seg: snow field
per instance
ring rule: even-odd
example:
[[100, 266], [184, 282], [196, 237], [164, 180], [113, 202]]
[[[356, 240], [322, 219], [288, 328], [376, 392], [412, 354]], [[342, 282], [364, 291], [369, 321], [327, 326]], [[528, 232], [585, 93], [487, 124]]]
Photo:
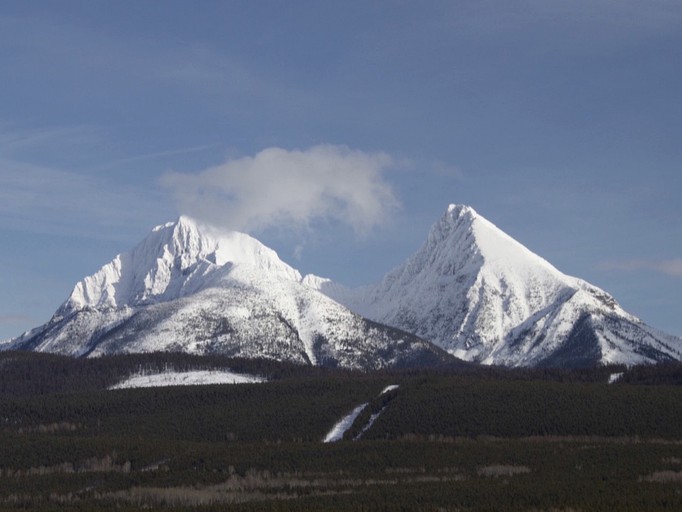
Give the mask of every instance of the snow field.
[[[363, 403], [355, 408], [348, 414], [339, 420], [326, 435], [323, 441], [324, 443], [335, 442], [342, 440], [345, 433], [353, 424], [356, 419], [369, 403]], [[386, 407], [384, 407], [378, 412], [372, 415], [366, 425], [364, 425], [355, 440], [359, 439], [372, 425]], [[399, 385], [390, 385], [383, 389], [379, 396], [391, 391], [399, 388]]]
[[117, 384], [109, 388], [111, 390], [122, 389], [193, 385], [226, 384], [260, 383], [267, 381], [263, 377], [236, 373], [228, 371], [200, 370], [199, 371], [177, 372], [172, 371], [154, 374], [132, 376]]
[[345, 416], [335, 424], [325, 437], [323, 441], [325, 443], [340, 441], [345, 433], [352, 425], [355, 420], [368, 404], [369, 403], [364, 403], [354, 408], [352, 412]]

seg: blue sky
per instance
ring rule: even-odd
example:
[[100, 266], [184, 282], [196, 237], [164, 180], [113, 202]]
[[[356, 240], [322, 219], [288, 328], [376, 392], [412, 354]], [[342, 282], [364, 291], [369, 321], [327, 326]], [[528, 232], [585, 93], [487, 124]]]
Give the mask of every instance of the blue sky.
[[153, 226], [176, 218], [183, 210], [254, 234], [293, 266], [352, 285], [374, 281], [419, 248], [430, 226], [451, 203], [466, 203], [566, 273], [581, 277], [611, 292], [625, 308], [660, 329], [682, 336], [682, 2], [657, 0], [307, 2], [74, 1], [3, 1], [0, 11], [0, 340], [47, 321], [77, 281], [141, 240]]

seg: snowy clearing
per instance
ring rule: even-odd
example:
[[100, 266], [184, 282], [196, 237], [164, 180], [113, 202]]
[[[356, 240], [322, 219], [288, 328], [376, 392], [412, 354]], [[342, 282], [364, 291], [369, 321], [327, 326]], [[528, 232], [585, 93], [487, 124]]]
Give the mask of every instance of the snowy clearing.
[[[324, 443], [340, 441], [345, 433], [352, 425], [356, 419], [368, 404], [367, 402], [358, 406], [349, 414], [336, 423], [323, 440]], [[372, 425], [379, 415], [384, 411], [385, 407], [377, 413], [372, 415], [366, 425], [361, 430], [355, 440], [359, 439]], [[383, 389], [379, 396], [396, 389], [400, 386], [398, 385], [390, 385]]]
[[623, 376], [623, 372], [619, 372], [621, 373], [614, 373], [610, 375], [609, 376], [608, 384], [612, 384], [616, 382]]
[[217, 371], [202, 370], [198, 371], [178, 372], [171, 371], [162, 373], [141, 375], [134, 375], [108, 389], [121, 389], [191, 385], [230, 384], [255, 383], [264, 382], [267, 380], [257, 376], [234, 373], [229, 371]]
[[349, 414], [336, 423], [323, 440], [324, 443], [335, 442], [340, 441], [343, 437], [344, 433], [350, 428], [357, 417], [368, 404], [367, 402], [358, 406]]

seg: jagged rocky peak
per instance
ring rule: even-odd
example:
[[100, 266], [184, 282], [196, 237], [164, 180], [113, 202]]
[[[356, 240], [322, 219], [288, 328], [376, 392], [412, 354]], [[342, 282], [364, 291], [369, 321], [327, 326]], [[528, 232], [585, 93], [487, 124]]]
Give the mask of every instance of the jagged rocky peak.
[[292, 268], [280, 260], [276, 252], [247, 234], [201, 223], [183, 214], [177, 221], [156, 227], [152, 232], [133, 252], [141, 252], [145, 254], [163, 254], [164, 260], [172, 255], [174, 265], [184, 270], [195, 265], [199, 262], [206, 261], [218, 266], [229, 264], [247, 264], [274, 270], [280, 270], [290, 275]]
[[422, 270], [426, 267], [436, 265], [434, 269], [444, 274], [451, 274], [454, 270], [450, 263], [456, 260], [459, 266], [467, 262], [476, 263], [482, 263], [480, 251], [476, 244], [476, 235], [473, 226], [478, 214], [472, 208], [460, 205], [450, 205], [445, 213], [433, 226], [429, 232], [427, 240], [422, 249], [409, 261], [413, 264], [411, 270]]
[[267, 358], [309, 364], [369, 369], [397, 366], [430, 365], [456, 361], [453, 357], [414, 335], [364, 319], [307, 284], [323, 285], [325, 279], [309, 277], [305, 285], [299, 272], [281, 261], [275, 252], [248, 235], [203, 225], [185, 216], [174, 222], [158, 226], [130, 252], [119, 255], [97, 272], [78, 283], [69, 298], [50, 321], [5, 344], [0, 349], [37, 350], [84, 357], [127, 352], [182, 351], [198, 354], [220, 353], [238, 357]]
[[478, 216], [475, 210], [469, 206], [463, 205], [450, 204], [442, 216], [431, 228], [428, 239], [436, 242], [445, 238], [453, 231], [460, 229], [470, 229], [474, 219]]
[[130, 252], [120, 254], [94, 274], [77, 283], [71, 295], [56, 314], [62, 316], [87, 307], [100, 309], [124, 307], [174, 299], [194, 292], [201, 287], [220, 270], [224, 272], [237, 266], [246, 266], [274, 273], [284, 278], [300, 281], [300, 274], [279, 259], [275, 251], [246, 234], [203, 225], [184, 214], [176, 221], [158, 226]]
[[204, 229], [200, 228], [196, 221], [182, 214], [176, 222], [158, 226], [152, 230], [152, 234], [140, 244], [144, 247], [143, 254], [156, 255], [162, 254], [164, 258], [171, 256], [175, 265], [182, 269], [189, 267], [204, 259], [217, 263], [216, 258], [216, 251], [219, 245], [217, 240]]

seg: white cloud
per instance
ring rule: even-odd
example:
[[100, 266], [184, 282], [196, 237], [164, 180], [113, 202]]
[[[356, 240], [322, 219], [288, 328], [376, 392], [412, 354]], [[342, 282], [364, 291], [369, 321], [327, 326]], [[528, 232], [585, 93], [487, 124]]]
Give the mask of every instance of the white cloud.
[[682, 258], [675, 258], [664, 260], [633, 260], [618, 262], [608, 262], [602, 265], [602, 268], [609, 270], [634, 271], [646, 270], [655, 271], [673, 277], [678, 277], [682, 278]]
[[162, 185], [172, 190], [183, 212], [209, 223], [246, 231], [257, 231], [272, 227], [307, 228], [315, 220], [330, 220], [348, 224], [359, 233], [365, 233], [386, 220], [388, 216], [399, 204], [390, 184], [384, 179], [383, 172], [394, 163], [391, 157], [383, 153], [369, 153], [340, 146], [320, 145], [304, 150], [287, 150], [274, 147], [263, 150], [252, 157], [237, 158], [197, 174], [169, 173], [160, 178]]

